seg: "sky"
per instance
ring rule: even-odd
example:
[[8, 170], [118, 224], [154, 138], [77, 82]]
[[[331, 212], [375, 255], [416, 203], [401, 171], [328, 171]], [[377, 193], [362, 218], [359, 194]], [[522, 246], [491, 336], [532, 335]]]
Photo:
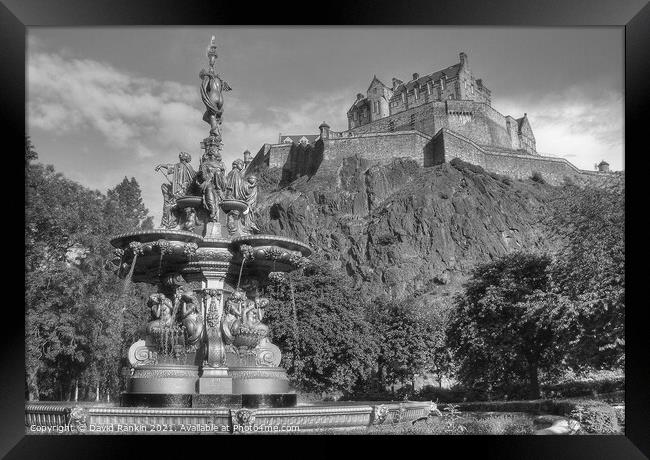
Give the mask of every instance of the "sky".
[[200, 141], [208, 135], [209, 127], [202, 119], [204, 108], [199, 95], [199, 71], [207, 66], [206, 50], [213, 34], [218, 48], [217, 71], [233, 90], [224, 94], [223, 136], [225, 161], [228, 166], [248, 149], [254, 156], [264, 143], [277, 143], [278, 134], [318, 134], [318, 126], [325, 120], [335, 132], [347, 129], [346, 112], [359, 92], [365, 93], [374, 75], [389, 86], [393, 76], [406, 81], [416, 72], [422, 75], [457, 64], [460, 51], [467, 53], [472, 72], [492, 91], [492, 106], [503, 114], [519, 118], [526, 112], [536, 137], [538, 153], [564, 157], [581, 169], [594, 170], [594, 164], [605, 159], [613, 170], [624, 170], [624, 30], [620, 27], [541, 28], [503, 27], [210, 27], [28, 28], [27, 69], [27, 130], [42, 162], [51, 165], [71, 179], [102, 193], [118, 184], [125, 176], [139, 181], [145, 204], [158, 225], [162, 213], [161, 174], [154, 171], [155, 164], [176, 162], [180, 150], [191, 153], [196, 168], [201, 153]]

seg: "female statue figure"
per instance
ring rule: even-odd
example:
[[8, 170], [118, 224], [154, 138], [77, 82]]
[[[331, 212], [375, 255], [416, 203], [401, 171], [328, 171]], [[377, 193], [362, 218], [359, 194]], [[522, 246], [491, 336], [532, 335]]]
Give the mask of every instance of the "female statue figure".
[[205, 154], [198, 173], [196, 177], [196, 183], [200, 191], [203, 198], [202, 203], [204, 207], [208, 212], [210, 221], [214, 222], [218, 220], [218, 203], [223, 199], [225, 166], [220, 156], [213, 148]]
[[152, 334], [156, 330], [162, 329], [173, 325], [173, 318], [172, 314], [173, 308], [172, 302], [162, 294], [157, 293], [151, 295], [148, 300], [147, 304], [151, 311], [151, 321], [147, 324], [146, 331], [148, 334]]
[[202, 335], [204, 326], [203, 323], [203, 318], [199, 311], [200, 306], [194, 294], [190, 291], [183, 291], [180, 296], [181, 306], [181, 314], [182, 322], [187, 332], [187, 336], [186, 343], [189, 345], [194, 345], [198, 343]]
[[199, 75], [201, 82], [201, 97], [203, 102], [206, 107], [206, 111], [203, 116], [203, 120], [211, 125], [210, 134], [219, 138], [221, 138], [219, 131], [219, 126], [221, 123], [221, 119], [223, 112], [223, 102], [222, 91], [227, 91], [231, 90], [230, 86], [224, 81], [220, 77], [215, 71], [214, 66], [217, 57], [216, 48], [213, 36], [208, 50], [209, 70], [202, 69]]
[[244, 168], [244, 162], [240, 159], [236, 159], [232, 164], [232, 169], [226, 178], [226, 196], [228, 199], [245, 200], [245, 193], [244, 182], [242, 172]]
[[196, 174], [190, 163], [191, 161], [191, 155], [186, 152], [180, 152], [179, 157], [179, 162], [175, 164], [160, 164], [155, 167], [155, 171], [160, 171], [161, 169], [165, 171], [165, 176], [172, 175], [172, 180], [167, 183], [162, 184], [161, 188], [164, 200], [163, 207], [163, 216], [161, 224], [162, 228], [175, 228], [179, 222], [174, 212], [175, 211], [176, 199], [184, 195], [190, 188], [195, 178]]
[[255, 175], [248, 175], [246, 178], [243, 188], [243, 199], [248, 204], [248, 208], [243, 213], [242, 225], [246, 233], [256, 233], [260, 231], [253, 219], [253, 213], [256, 207], [258, 195], [257, 178]]

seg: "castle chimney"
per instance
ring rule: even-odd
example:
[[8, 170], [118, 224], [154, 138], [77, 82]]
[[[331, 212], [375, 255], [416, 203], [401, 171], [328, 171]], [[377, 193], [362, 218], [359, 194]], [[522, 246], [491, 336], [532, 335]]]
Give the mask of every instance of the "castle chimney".
[[249, 164], [250, 164], [252, 160], [250, 151], [246, 150], [243, 155], [245, 168], [247, 168]]
[[364, 98], [364, 95], [362, 93], [358, 93], [357, 96], [357, 100], [360, 100]]
[[320, 138], [323, 139], [328, 139], [330, 134], [330, 126], [325, 122], [324, 122], [319, 126], [320, 134]]
[[459, 59], [462, 66], [467, 67], [469, 67], [469, 64], [468, 59], [466, 53], [462, 52], [459, 55]]
[[414, 81], [418, 79], [419, 78], [419, 74], [417, 73], [413, 73], [413, 79]]

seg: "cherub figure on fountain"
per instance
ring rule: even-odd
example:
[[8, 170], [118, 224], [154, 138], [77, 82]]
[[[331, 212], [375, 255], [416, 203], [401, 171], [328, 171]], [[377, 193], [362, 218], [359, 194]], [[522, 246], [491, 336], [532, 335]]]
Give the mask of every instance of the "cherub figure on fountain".
[[151, 315], [151, 319], [146, 328], [146, 332], [149, 334], [153, 334], [158, 331], [164, 328], [173, 326], [174, 321], [173, 314], [173, 305], [170, 299], [161, 293], [151, 294], [146, 305], [150, 308]]

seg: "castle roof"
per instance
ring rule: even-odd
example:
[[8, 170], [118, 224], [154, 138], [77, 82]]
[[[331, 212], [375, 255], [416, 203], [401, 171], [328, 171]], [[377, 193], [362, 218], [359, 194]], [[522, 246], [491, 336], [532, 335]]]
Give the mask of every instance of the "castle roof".
[[278, 143], [282, 144], [283, 143], [291, 143], [300, 144], [301, 142], [310, 144], [314, 144], [320, 137], [320, 134], [294, 135], [286, 135], [280, 134]]
[[362, 106], [364, 105], [368, 105], [369, 107], [369, 100], [365, 97], [358, 97], [348, 110], [348, 112], [352, 111], [352, 110]]
[[368, 90], [373, 86], [375, 82], [377, 82], [384, 87], [389, 88], [382, 82], [380, 81], [376, 75], [374, 75], [372, 80], [368, 88]]
[[602, 160], [598, 165], [598, 166], [605, 165], [609, 166], [609, 163], [605, 162], [607, 161]]
[[417, 80], [412, 80], [408, 82], [399, 84], [395, 90], [393, 94], [398, 94], [405, 90], [410, 91], [415, 86], [421, 86], [425, 85], [429, 81], [435, 82], [439, 80], [444, 76], [447, 79], [451, 79], [457, 77], [461, 66], [460, 62], [447, 68], [418, 78]]

